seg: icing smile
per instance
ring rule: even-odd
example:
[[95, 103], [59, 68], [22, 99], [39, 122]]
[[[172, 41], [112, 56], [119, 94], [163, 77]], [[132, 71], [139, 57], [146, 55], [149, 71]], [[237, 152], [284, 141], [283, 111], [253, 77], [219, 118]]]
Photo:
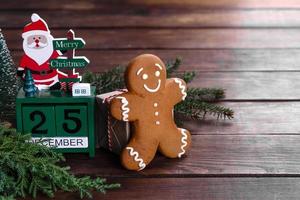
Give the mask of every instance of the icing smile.
[[158, 91], [160, 87], [161, 83], [161, 81], [159, 78], [158, 82], [157, 87], [153, 89], [148, 87], [146, 84], [143, 85], [145, 89], [149, 92], [153, 93]]

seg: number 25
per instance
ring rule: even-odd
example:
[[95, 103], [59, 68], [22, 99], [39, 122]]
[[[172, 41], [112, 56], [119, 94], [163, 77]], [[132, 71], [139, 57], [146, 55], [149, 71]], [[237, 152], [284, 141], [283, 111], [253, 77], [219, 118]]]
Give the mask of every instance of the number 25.
[[[64, 112], [64, 121], [69, 120], [69, 121], [73, 121], [75, 123], [75, 127], [74, 128], [70, 128], [67, 122], [65, 122], [62, 124], [64, 131], [68, 132], [66, 133], [74, 134], [78, 132], [81, 129], [82, 125], [81, 120], [78, 118], [70, 115], [75, 114], [80, 114], [80, 110], [78, 109], [65, 109]], [[48, 133], [48, 129], [41, 129], [41, 128], [46, 121], [46, 117], [44, 113], [40, 111], [32, 111], [34, 112], [30, 113], [30, 119], [32, 122], [36, 121], [36, 117], [40, 118], [40, 121], [32, 128], [31, 133], [36, 134], [46, 134]]]

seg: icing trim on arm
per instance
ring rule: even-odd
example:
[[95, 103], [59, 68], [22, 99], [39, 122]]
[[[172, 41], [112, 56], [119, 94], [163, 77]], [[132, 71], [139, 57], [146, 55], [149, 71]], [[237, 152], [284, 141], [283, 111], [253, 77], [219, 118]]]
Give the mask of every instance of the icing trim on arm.
[[182, 144], [181, 147], [181, 151], [178, 155], [178, 156], [180, 159], [182, 155], [185, 154], [185, 149], [184, 149], [187, 145], [187, 137], [186, 130], [185, 129], [181, 129], [182, 136], [181, 140]]
[[133, 147], [126, 147], [127, 150], [129, 150], [129, 155], [133, 157], [134, 161], [139, 162], [139, 164], [138, 164], [140, 168], [139, 170], [141, 170], [145, 168], [146, 166], [146, 165], [141, 157], [140, 159], [139, 157], [139, 153], [136, 151], [134, 151]]
[[179, 88], [181, 89], [181, 92], [183, 96], [182, 95], [182, 100], [186, 100], [185, 99], [187, 95], [186, 91], [184, 90], [186, 90], [186, 86], [182, 84], [182, 81], [180, 79], [176, 78], [174, 79], [177, 84], [179, 84]]
[[126, 98], [121, 96], [119, 96], [115, 98], [120, 99], [121, 99], [122, 106], [121, 107], [123, 119], [123, 121], [128, 121], [128, 116], [129, 118], [128, 112], [129, 114], [130, 109], [127, 107], [129, 103], [128, 102]]

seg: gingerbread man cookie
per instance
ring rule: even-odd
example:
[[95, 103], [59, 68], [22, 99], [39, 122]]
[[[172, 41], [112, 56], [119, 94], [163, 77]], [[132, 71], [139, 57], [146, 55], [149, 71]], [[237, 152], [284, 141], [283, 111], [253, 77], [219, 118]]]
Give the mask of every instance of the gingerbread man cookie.
[[157, 149], [165, 156], [171, 158], [181, 157], [189, 149], [191, 142], [191, 137], [189, 131], [177, 127], [173, 118], [173, 109], [174, 105], [185, 99], [187, 95], [186, 90], [186, 83], [182, 80], [178, 78], [166, 79], [166, 69], [164, 63], [156, 56], [149, 54], [144, 54], [133, 59], [129, 64], [125, 72], [125, 80], [128, 91], [116, 97], [112, 100], [110, 109], [112, 116], [119, 120], [128, 121], [133, 122], [133, 127], [134, 131], [130, 141], [121, 154], [121, 161], [124, 167], [131, 170], [143, 170], [155, 156]]

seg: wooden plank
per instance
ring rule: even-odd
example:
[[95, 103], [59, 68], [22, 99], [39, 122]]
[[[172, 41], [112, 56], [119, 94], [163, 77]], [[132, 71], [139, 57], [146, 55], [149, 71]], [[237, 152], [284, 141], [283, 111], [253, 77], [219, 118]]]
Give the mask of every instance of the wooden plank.
[[233, 135], [193, 135], [192, 140], [193, 144], [188, 156], [181, 159], [168, 159], [158, 155], [149, 165], [145, 170], [138, 172], [134, 172], [123, 169], [117, 156], [107, 152], [98, 150], [94, 159], [90, 159], [85, 155], [67, 155], [67, 164], [71, 166], [72, 172], [78, 175], [87, 175], [109, 177], [183, 177], [214, 176], [262, 176], [295, 175], [300, 174], [300, 135]]
[[[152, 9], [148, 12], [138, 12], [140, 8], [133, 7], [128, 14], [128, 9], [124, 8], [117, 13], [93, 11], [63, 11], [59, 12], [47, 11], [40, 11], [39, 15], [48, 22], [51, 28], [65, 28], [67, 24], [71, 28], [108, 28], [129, 27], [136, 28], [140, 27], [159, 28], [179, 28], [220, 27], [232, 28], [247, 27], [276, 27], [280, 28], [285, 27], [294, 28], [300, 26], [300, 10], [199, 10], [181, 9], [179, 12], [178, 9], [164, 9], [160, 8], [156, 9]], [[30, 21], [31, 11], [2, 11], [0, 14], [0, 27], [5, 28], [24, 28], [22, 27]]]
[[[77, 52], [88, 57], [91, 61], [86, 69], [95, 72], [101, 72], [110, 69], [119, 65], [126, 66], [131, 59], [138, 55], [146, 53], [151, 53], [157, 55], [162, 58], [165, 62], [170, 61], [174, 61], [176, 57], [182, 57], [182, 64], [178, 71], [192, 70], [197, 71], [294, 71], [300, 69], [300, 49], [255, 49], [250, 50], [246, 49], [239, 49], [237, 50], [233, 49], [189, 50], [158, 50], [150, 49], [148, 50], [86, 50], [81, 50]], [[23, 52], [20, 50], [12, 51], [12, 55], [16, 63], [18, 63]]]
[[[151, 200], [156, 199], [164, 199], [168, 200], [181, 199], [199, 199], [201, 196], [201, 200], [243, 200], [247, 199], [256, 200], [266, 199], [270, 200], [281, 199], [297, 199], [299, 196], [300, 182], [300, 178], [191, 178], [187, 179], [177, 178], [154, 178], [150, 179], [146, 178], [124, 178], [120, 179], [108, 179], [112, 182], [119, 182], [123, 186], [119, 189], [108, 191], [105, 195], [95, 192], [93, 193], [94, 199], [105, 199], [112, 200], [110, 199], [134, 200], [147, 199]], [[77, 199], [79, 195], [75, 194], [58, 192], [55, 199]], [[47, 199], [38, 197], [38, 199]]]
[[296, 0], [267, 0], [263, 1], [257, 0], [221, 0], [217, 1], [203, 0], [200, 1], [196, 0], [188, 0], [184, 1], [178, 0], [159, 0], [161, 1], [153, 0], [140, 1], [138, 0], [128, 0], [121, 3], [113, 1], [107, 1], [99, 3], [98, 1], [92, 0], [84, 0], [86, 1], [76, 0], [71, 1], [65, 0], [60, 0], [59, 3], [52, 1], [42, 1], [38, 4], [33, 0], [27, 0], [26, 3], [21, 6], [19, 1], [2, 0], [0, 4], [0, 9], [3, 10], [9, 9], [20, 10], [36, 10], [40, 9], [49, 10], [55, 9], [70, 10], [90, 10], [97, 9], [101, 10], [104, 7], [109, 7], [113, 8], [120, 7], [120, 5], [125, 4], [129, 7], [130, 6], [142, 6], [146, 8], [148, 7], [151, 8], [157, 6], [166, 7], [175, 6], [181, 8], [184, 6], [195, 7], [199, 8], [212, 9], [226, 8], [227, 9], [255, 9], [294, 8], [300, 8], [300, 2]]
[[262, 2], [263, 1], [257, 0], [242, 0], [244, 1], [236, 0], [222, 0], [216, 1], [204, 0], [198, 1], [200, 0], [190, 0], [186, 1], [176, 0], [158, 0], [160, 1], [152, 0], [147, 0], [140, 2], [142, 1], [136, 0], [131, 0], [129, 1], [136, 4], [149, 5], [153, 6], [156, 5], [171, 5], [171, 4], [180, 6], [184, 5], [188, 5], [201, 7], [208, 8], [241, 8], [245, 9], [250, 8], [295, 8], [300, 6], [300, 2], [296, 0], [266, 0]]
[[226, 89], [227, 100], [300, 100], [300, 85], [299, 81], [300, 72], [271, 72], [265, 71], [267, 72], [204, 72], [198, 73], [195, 79], [190, 83], [190, 87], [217, 87]]
[[[234, 119], [230, 120], [224, 120], [222, 119], [216, 120], [216, 117], [207, 114], [204, 120], [193, 120], [180, 116], [176, 116], [184, 122], [183, 127], [191, 131], [193, 135], [299, 135], [300, 125], [298, 118], [300, 114], [300, 103], [295, 101], [284, 102], [280, 101], [276, 102], [223, 102], [218, 104], [220, 105], [228, 107], [234, 110]], [[1, 119], [7, 119], [15, 125], [15, 113], [10, 112], [5, 114]]]
[[300, 112], [300, 103], [292, 101], [292, 102], [280, 102], [223, 102], [221, 105], [232, 108], [234, 111], [234, 119], [230, 120], [222, 120], [217, 121], [216, 118], [208, 115], [206, 116], [205, 120], [192, 120], [184, 119], [184, 127], [191, 131], [194, 135], [198, 134], [203, 135], [207, 134], [226, 135], [245, 135], [249, 134], [254, 135], [261, 135], [259, 134], [268, 135], [266, 134], [275, 135], [280, 135], [299, 134], [300, 126], [299, 120]]
[[[75, 29], [76, 35], [86, 39], [87, 44], [85, 50], [94, 49], [205, 49], [212, 49], [253, 48], [299, 48], [300, 34], [300, 29], [137, 29], [111, 29], [103, 30]], [[22, 48], [21, 30], [3, 29], [9, 48], [13, 50]], [[67, 30], [52, 30], [53, 37], [62, 37], [66, 34]]]

